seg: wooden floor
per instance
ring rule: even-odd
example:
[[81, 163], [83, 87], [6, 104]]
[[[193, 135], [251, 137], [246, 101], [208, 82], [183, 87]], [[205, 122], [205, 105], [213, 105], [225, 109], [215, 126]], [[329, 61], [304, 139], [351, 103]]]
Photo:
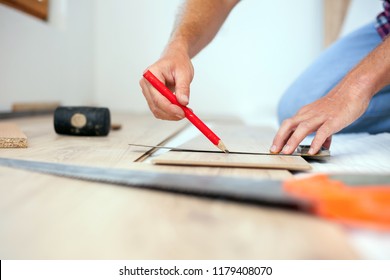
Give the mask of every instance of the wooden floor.
[[[293, 171], [301, 171], [310, 170], [311, 166], [306, 160], [299, 156], [275, 155], [270, 156], [266, 155], [240, 154], [234, 154], [234, 151], [238, 152], [259, 153], [269, 153], [269, 147], [276, 132], [272, 129], [247, 126], [240, 124], [235, 125], [214, 125], [213, 128], [224, 141], [226, 146], [231, 153], [203, 153], [199, 152], [193, 153], [187, 153], [171, 151], [159, 156], [152, 161], [157, 164], [165, 164], [185, 166], [233, 167], [240, 168], [257, 168], [257, 170], [267, 169], [283, 169]], [[180, 148], [204, 150], [208, 151], [213, 150], [219, 150], [205, 141], [204, 135], [200, 135], [182, 145]]]
[[[342, 227], [300, 212], [191, 196], [90, 182], [0, 167], [0, 259], [314, 259], [353, 259], [359, 257], [349, 243], [348, 237]], [[118, 114], [113, 116], [113, 122], [120, 122], [123, 128], [119, 131], [112, 131], [109, 136], [100, 138], [63, 136], [55, 134], [51, 117], [38, 117], [14, 120], [27, 136], [29, 145], [28, 149], [0, 149], [0, 157], [19, 158], [31, 160], [127, 169], [242, 177], [283, 179], [293, 176], [286, 170], [266, 170], [239, 168], [224, 168], [157, 166], [144, 162], [134, 162], [147, 151], [129, 147], [127, 143], [160, 144], [184, 127], [185, 122], [167, 122], [156, 120], [149, 116]]]

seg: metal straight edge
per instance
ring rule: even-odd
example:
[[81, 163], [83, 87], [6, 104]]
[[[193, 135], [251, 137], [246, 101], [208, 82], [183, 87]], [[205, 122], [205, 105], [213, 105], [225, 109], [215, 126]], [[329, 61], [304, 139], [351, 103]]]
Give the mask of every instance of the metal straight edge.
[[11, 112], [0, 112], [0, 120], [7, 119], [19, 118], [35, 116], [52, 115], [54, 114], [54, 109], [49, 109], [47, 110], [29, 111]]
[[[303, 157], [309, 159], [316, 159], [320, 160], [329, 158], [330, 154], [329, 150], [324, 149], [320, 150], [318, 154], [314, 155], [307, 154], [308, 149], [306, 145], [300, 145], [297, 149], [297, 151], [292, 154], [273, 153], [255, 152], [233, 151], [229, 150], [228, 154], [254, 155], [280, 156], [287, 156], [285, 157], [296, 156]], [[130, 143], [129, 146], [137, 147], [141, 147], [155, 149], [166, 149], [177, 152], [187, 152], [210, 153], [225, 153], [222, 151], [207, 150], [195, 149], [191, 149], [172, 147], [160, 145], [150, 145], [138, 144]]]
[[147, 189], [151, 189], [214, 198], [218, 198], [260, 204], [268, 206], [274, 206], [288, 208], [299, 209], [308, 207], [308, 203], [304, 201], [289, 195], [283, 191], [282, 181], [269, 179], [263, 180], [242, 178], [193, 175], [186, 175], [178, 173], [167, 173], [144, 171], [95, 167], [90, 167], [57, 163], [53, 163], [4, 158], [0, 158], [0, 166], [15, 168], [65, 177], [89, 181], [113, 184]]

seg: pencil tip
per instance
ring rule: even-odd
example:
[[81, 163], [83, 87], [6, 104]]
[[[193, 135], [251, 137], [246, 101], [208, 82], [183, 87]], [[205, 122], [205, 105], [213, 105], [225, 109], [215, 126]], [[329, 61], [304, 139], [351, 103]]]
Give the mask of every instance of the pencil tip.
[[221, 150], [226, 153], [229, 153], [229, 151], [221, 140], [218, 142], [218, 143], [217, 147]]

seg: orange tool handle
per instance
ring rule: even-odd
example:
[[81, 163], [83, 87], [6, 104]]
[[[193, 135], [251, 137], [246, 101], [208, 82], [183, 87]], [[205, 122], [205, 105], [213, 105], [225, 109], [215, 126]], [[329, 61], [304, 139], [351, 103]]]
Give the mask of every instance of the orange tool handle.
[[305, 178], [288, 180], [283, 185], [285, 191], [296, 197], [309, 200], [312, 204], [314, 213], [320, 216], [341, 222], [346, 225], [367, 227], [384, 230], [390, 230], [390, 184], [374, 186], [376, 185], [354, 187], [346, 185], [342, 181], [333, 180], [326, 175], [316, 175]]

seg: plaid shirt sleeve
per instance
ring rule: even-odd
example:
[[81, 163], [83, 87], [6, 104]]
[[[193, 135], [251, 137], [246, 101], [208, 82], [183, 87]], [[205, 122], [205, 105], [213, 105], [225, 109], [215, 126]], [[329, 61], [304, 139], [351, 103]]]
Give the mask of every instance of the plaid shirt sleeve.
[[384, 0], [383, 4], [384, 10], [384, 11], [377, 16], [376, 28], [378, 32], [382, 39], [389, 35], [390, 31], [390, 0]]

